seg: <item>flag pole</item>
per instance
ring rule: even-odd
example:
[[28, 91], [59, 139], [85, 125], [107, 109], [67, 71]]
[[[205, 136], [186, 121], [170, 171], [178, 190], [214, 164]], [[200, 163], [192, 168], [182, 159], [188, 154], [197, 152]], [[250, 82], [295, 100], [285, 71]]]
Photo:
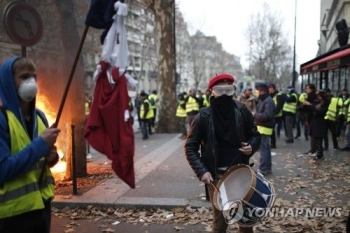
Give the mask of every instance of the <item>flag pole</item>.
[[68, 93], [70, 87], [75, 71], [82, 49], [89, 27], [90, 26], [85, 25], [85, 27], [83, 33], [75, 58], [70, 74], [66, 85], [62, 99], [58, 110], [56, 120], [54, 124], [52, 125], [55, 127], [57, 127], [61, 116], [62, 114], [63, 109]]
[[[59, 108], [56, 119], [55, 123], [50, 127], [52, 127], [56, 128], [58, 125], [60, 118], [62, 114], [63, 109], [68, 93], [74, 74], [78, 61], [79, 57], [81, 53], [84, 42], [86, 38], [87, 33], [89, 28], [89, 26], [85, 25], [85, 27], [83, 33], [75, 58], [66, 86], [64, 92]], [[45, 159], [40, 173], [38, 182], [40, 186], [47, 166], [47, 160]]]

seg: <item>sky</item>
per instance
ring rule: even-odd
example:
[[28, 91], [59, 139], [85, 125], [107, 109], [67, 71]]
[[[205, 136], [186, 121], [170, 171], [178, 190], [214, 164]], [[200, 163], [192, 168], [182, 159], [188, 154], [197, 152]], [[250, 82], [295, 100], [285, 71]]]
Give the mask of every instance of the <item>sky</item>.
[[318, 48], [318, 41], [320, 37], [320, 0], [214, 0], [176, 0], [183, 15], [184, 19], [188, 24], [191, 35], [198, 30], [202, 31], [207, 36], [216, 36], [218, 42], [222, 43], [224, 50], [241, 58], [241, 63], [244, 69], [248, 67], [247, 57], [248, 47], [245, 36], [249, 22], [250, 16], [262, 10], [263, 4], [267, 4], [270, 8], [272, 12], [276, 12], [283, 21], [285, 37], [289, 39], [289, 44], [293, 49], [294, 41], [294, 36], [295, 14], [296, 16], [296, 70], [303, 63], [315, 58]]

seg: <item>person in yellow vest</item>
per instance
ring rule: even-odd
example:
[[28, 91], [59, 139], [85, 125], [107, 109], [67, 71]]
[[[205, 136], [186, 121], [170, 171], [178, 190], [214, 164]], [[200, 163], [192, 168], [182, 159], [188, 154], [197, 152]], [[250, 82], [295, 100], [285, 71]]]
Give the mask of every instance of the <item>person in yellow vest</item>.
[[210, 105], [210, 99], [211, 93], [210, 95], [210, 90], [207, 89], [203, 95], [203, 107], [209, 107]]
[[204, 107], [203, 104], [204, 100], [202, 91], [198, 89], [197, 91], [196, 98], [198, 99], [199, 107], [200, 108]]
[[200, 100], [196, 97], [196, 93], [195, 89], [190, 89], [188, 93], [188, 95], [185, 99], [186, 107], [187, 120], [189, 125], [191, 125], [195, 116], [198, 114], [201, 104], [201, 100]]
[[85, 114], [86, 116], [89, 115], [91, 104], [91, 98], [87, 96], [85, 98]]
[[[329, 102], [329, 104], [327, 112], [325, 116], [325, 117], [329, 131], [330, 130], [332, 138], [333, 144], [333, 149], [337, 151], [337, 150], [341, 150], [340, 149], [338, 145], [336, 130], [336, 121], [338, 116], [340, 103], [338, 98], [332, 95], [332, 91], [328, 88], [326, 90], [328, 96]], [[324, 149], [327, 150], [329, 149], [329, 145], [328, 134], [327, 133], [324, 139], [325, 146], [324, 144]]]
[[279, 139], [280, 137], [280, 132], [282, 128], [283, 122], [283, 114], [282, 110], [284, 103], [284, 95], [276, 90], [276, 88], [275, 84], [271, 83], [267, 85], [269, 86], [268, 87], [269, 93], [274, 102], [275, 110], [275, 122], [276, 124], [273, 130], [273, 132], [271, 136], [271, 148], [274, 149], [277, 147], [276, 144], [276, 134]]
[[273, 132], [273, 129], [275, 125], [275, 106], [273, 101], [269, 94], [267, 84], [260, 84], [256, 88], [259, 93], [257, 105], [257, 110], [254, 115], [254, 119], [258, 130], [261, 135], [260, 153], [259, 160], [259, 172], [264, 175], [269, 175], [272, 171], [272, 160], [270, 142], [271, 136]]
[[47, 120], [43, 112], [35, 108], [37, 91], [36, 76], [36, 69], [33, 61], [27, 58], [19, 57], [8, 59], [0, 66], [0, 98], [3, 104], [1, 108], [0, 119], [0, 232], [4, 232], [49, 233], [51, 222], [51, 202], [54, 197], [54, 179], [49, 168], [58, 162], [58, 154], [54, 145], [60, 131], [57, 127], [48, 127]]
[[148, 131], [149, 129], [149, 134], [152, 134], [154, 131], [155, 122], [157, 113], [157, 108], [159, 100], [159, 98], [156, 90], [153, 90], [151, 94], [147, 96], [150, 104], [150, 108], [153, 110], [154, 114], [154, 116], [149, 120]]
[[181, 133], [182, 133], [180, 137], [178, 138], [185, 139], [187, 138], [186, 120], [187, 115], [186, 112], [186, 106], [183, 94], [181, 93], [179, 94], [178, 95], [178, 102], [176, 112], [176, 116], [178, 120], [178, 124], [180, 128]]
[[346, 117], [346, 132], [345, 130], [346, 143], [344, 147], [340, 149], [343, 151], [350, 151], [350, 104], [348, 104], [348, 107], [346, 113], [345, 111]]
[[286, 138], [285, 142], [288, 143], [293, 143], [294, 141], [293, 130], [293, 126], [295, 122], [297, 107], [298, 100], [298, 96], [292, 86], [288, 86], [287, 89], [287, 97], [283, 106], [283, 114], [285, 122], [285, 130]]
[[147, 140], [149, 137], [149, 124], [151, 120], [154, 116], [154, 112], [149, 101], [148, 96], [145, 92], [141, 92], [140, 95], [140, 99], [141, 103], [140, 108], [141, 129], [142, 136], [142, 140]]
[[[308, 140], [308, 126], [305, 125], [305, 123], [307, 116], [307, 112], [305, 108], [304, 109], [303, 101], [304, 103], [307, 99], [307, 97], [308, 97], [306, 92], [304, 92], [300, 94], [298, 104], [297, 110], [299, 114], [300, 123], [304, 128], [304, 134], [305, 140]], [[300, 135], [297, 134], [295, 138], [296, 139], [302, 135], [298, 134]]]
[[349, 95], [347, 89], [343, 89], [339, 97], [338, 98], [338, 104], [339, 108], [338, 108], [337, 127], [336, 131], [337, 137], [337, 138], [341, 138], [339, 137], [341, 136], [343, 131], [345, 131], [346, 125], [346, 114], [350, 100]]

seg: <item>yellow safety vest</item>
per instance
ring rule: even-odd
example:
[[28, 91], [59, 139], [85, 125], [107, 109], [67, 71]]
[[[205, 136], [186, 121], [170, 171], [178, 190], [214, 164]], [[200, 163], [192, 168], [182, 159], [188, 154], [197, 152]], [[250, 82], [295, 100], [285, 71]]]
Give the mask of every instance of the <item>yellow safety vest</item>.
[[[346, 122], [349, 123], [350, 121], [350, 104], [348, 104], [347, 115], [347, 117]], [[347, 102], [349, 100], [348, 98]]]
[[188, 101], [186, 103], [186, 113], [194, 111], [199, 111], [199, 105], [196, 100], [196, 99], [191, 96], [189, 96]]
[[159, 99], [159, 97], [155, 94], [151, 94], [148, 96], [148, 100], [151, 100], [153, 97], [154, 103], [152, 106], [150, 103], [150, 108], [152, 109], [156, 109], [157, 107], [157, 103]]
[[301, 103], [305, 101], [306, 101], [307, 97], [307, 94], [306, 93], [302, 93], [299, 97], [299, 102], [301, 102]]
[[273, 131], [273, 128], [263, 127], [265, 126], [259, 126], [258, 124], [257, 128], [259, 133], [265, 135], [272, 135]]
[[343, 99], [340, 97], [338, 97], [337, 105], [338, 109], [337, 107], [338, 111], [338, 115], [345, 115], [346, 109], [344, 109], [343, 105], [344, 107]]
[[283, 111], [288, 112], [295, 114], [296, 113], [298, 98], [296, 94], [294, 93], [291, 94], [294, 95], [296, 100], [296, 102], [285, 102], [283, 106]]
[[336, 121], [337, 116], [337, 112], [338, 98], [334, 97], [332, 97], [331, 100], [330, 105], [329, 103], [328, 109], [324, 118], [324, 119], [328, 120], [327, 119], [331, 121]]
[[[4, 183], [2, 188], [0, 188], [0, 219], [14, 216], [31, 211], [45, 208], [44, 207], [44, 201], [49, 201], [53, 199], [55, 186], [54, 179], [50, 170], [47, 166], [42, 181], [41, 186], [39, 186], [38, 182], [44, 161], [43, 157], [38, 163], [33, 166], [30, 170], [22, 174], [11, 180]], [[24, 149], [31, 141], [25, 130], [14, 114], [8, 110], [6, 110], [7, 114], [11, 145], [11, 155], [13, 155]], [[46, 128], [41, 118], [37, 115], [38, 129], [39, 136]]]
[[[147, 111], [146, 117], [144, 117], [144, 113], [145, 111], [143, 102], [141, 105], [140, 112], [140, 118], [143, 119], [150, 119], [154, 117], [154, 113], [153, 109], [149, 108], [148, 113]], [[144, 102], [147, 102], [149, 105], [150, 107], [151, 105], [149, 102], [149, 100], [145, 99]]]
[[[274, 100], [275, 107], [277, 107], [277, 96], [281, 95], [281, 93], [279, 93], [273, 97], [273, 102]], [[279, 112], [274, 116], [277, 117], [281, 117], [283, 115], [283, 111], [281, 108], [280, 112]]]
[[350, 110], [349, 112], [350, 102], [350, 98], [349, 98], [345, 100], [343, 106], [343, 107], [345, 110], [345, 114], [347, 117], [347, 122], [349, 122]]
[[183, 100], [181, 100], [178, 105], [177, 107], [176, 114], [177, 117], [182, 117], [182, 118], [187, 116], [186, 111], [186, 109], [184, 109], [179, 105], [182, 105], [186, 102]]
[[205, 107], [209, 107], [210, 105], [210, 103], [207, 95], [205, 93], [203, 96], [203, 106]]
[[88, 115], [90, 110], [90, 106], [89, 102], [85, 102], [85, 114]]

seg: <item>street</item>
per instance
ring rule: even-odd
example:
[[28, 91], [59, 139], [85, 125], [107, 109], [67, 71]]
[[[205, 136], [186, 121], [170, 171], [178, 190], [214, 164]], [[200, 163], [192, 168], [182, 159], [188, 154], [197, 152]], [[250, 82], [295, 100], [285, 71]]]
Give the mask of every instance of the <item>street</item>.
[[[136, 141], [135, 169], [137, 178], [137, 189], [126, 189], [122, 192], [117, 192], [124, 187], [117, 178], [112, 178], [85, 194], [65, 200], [61, 196], [53, 205], [57, 207], [57, 212], [53, 214], [52, 233], [71, 232], [185, 232], [210, 232], [211, 216], [209, 208], [209, 202], [205, 200], [204, 186], [195, 176], [188, 164], [183, 153], [183, 145], [184, 141], [177, 138], [178, 134], [154, 134], [150, 140], [142, 141], [137, 132]], [[312, 159], [301, 154], [309, 149], [309, 142], [302, 138], [298, 139], [292, 144], [285, 144], [283, 138], [278, 140], [277, 149], [273, 149], [273, 173], [266, 178], [273, 183], [277, 196], [274, 206], [279, 212], [272, 216], [268, 217], [260, 224], [255, 227], [255, 232], [345, 232], [345, 222], [348, 214], [349, 206], [349, 152], [332, 151], [325, 152], [326, 160], [316, 163]], [[256, 153], [251, 159], [255, 164], [254, 169], [257, 169], [259, 153]], [[333, 216], [324, 212], [329, 209], [334, 212]], [[233, 224], [230, 228], [234, 233], [237, 226]], [[70, 206], [68, 212], [61, 209], [65, 206]], [[86, 208], [97, 208], [87, 213]], [[146, 209], [153, 209], [150, 214]], [[193, 207], [188, 211], [189, 206]]]

